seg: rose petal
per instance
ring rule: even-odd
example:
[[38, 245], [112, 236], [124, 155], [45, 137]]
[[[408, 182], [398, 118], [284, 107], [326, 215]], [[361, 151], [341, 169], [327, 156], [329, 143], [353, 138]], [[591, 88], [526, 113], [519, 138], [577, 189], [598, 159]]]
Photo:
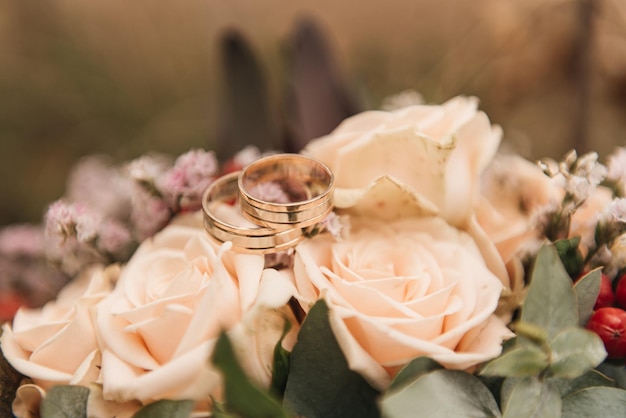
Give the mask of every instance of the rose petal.
[[12, 411], [16, 418], [39, 418], [40, 416], [39, 412], [41, 403], [46, 394], [42, 388], [34, 384], [25, 384], [20, 386], [16, 392], [14, 400], [12, 404]]

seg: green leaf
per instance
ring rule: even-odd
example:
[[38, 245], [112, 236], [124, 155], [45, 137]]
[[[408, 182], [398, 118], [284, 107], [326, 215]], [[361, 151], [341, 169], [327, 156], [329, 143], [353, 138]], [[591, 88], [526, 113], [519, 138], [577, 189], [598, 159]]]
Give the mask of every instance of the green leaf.
[[617, 386], [623, 389], [626, 389], [626, 368], [623, 361], [614, 361], [609, 360], [605, 361], [597, 367], [598, 371], [602, 373], [611, 379], [614, 380]]
[[544, 417], [557, 418], [561, 417], [561, 400], [560, 393], [557, 386], [553, 383], [548, 381], [542, 381], [535, 377], [526, 377], [518, 380], [512, 389], [503, 407], [504, 413], [503, 418], [542, 418]]
[[571, 394], [563, 398], [562, 418], [610, 417], [624, 417], [626, 414], [626, 390], [616, 388], [600, 387], [591, 387]]
[[599, 386], [616, 387], [616, 382], [596, 370], [592, 370], [574, 379], [553, 379], [554, 383], [558, 386], [562, 398], [574, 392], [590, 387]]
[[221, 370], [224, 376], [226, 407], [229, 412], [233, 412], [248, 418], [275, 418], [288, 416], [277, 401], [253, 384], [246, 375], [237, 361], [230, 340], [223, 331], [216, 344], [212, 360], [214, 365]]
[[329, 311], [325, 302], [321, 299], [312, 307], [301, 326], [297, 343], [292, 351], [290, 371], [285, 392], [284, 404], [289, 410], [308, 418], [348, 418], [353, 417], [358, 418], [379, 417], [379, 413], [376, 398], [378, 394], [359, 374], [349, 369], [348, 364], [335, 338], [329, 322]]
[[564, 267], [570, 277], [578, 277], [583, 269], [584, 259], [579, 249], [580, 237], [574, 237], [574, 238], [558, 240], [554, 244]]
[[539, 374], [549, 366], [548, 356], [546, 352], [535, 346], [522, 346], [512, 349], [486, 364], [484, 368], [480, 371], [480, 375], [513, 377], [534, 376]]
[[410, 362], [399, 371], [394, 378], [388, 390], [395, 390], [411, 382], [416, 380], [424, 374], [432, 371], [444, 368], [440, 364], [428, 357], [418, 357]]
[[41, 405], [40, 410], [41, 418], [77, 418], [86, 417], [86, 409], [89, 392], [88, 388], [81, 386], [62, 385], [52, 387], [47, 393]]
[[580, 376], [584, 374], [594, 367], [598, 365], [606, 358], [607, 354], [602, 341], [597, 334], [582, 328], [571, 328], [561, 332], [549, 343], [552, 351], [552, 359], [549, 371], [553, 376], [572, 379]]
[[419, 416], [433, 418], [466, 417], [482, 418], [491, 417], [501, 417], [497, 403], [488, 388], [476, 377], [463, 371], [451, 370], [436, 370], [421, 377], [400, 390], [387, 394], [381, 401], [383, 418], [412, 418]]
[[576, 294], [579, 319], [579, 324], [582, 328], [586, 325], [593, 312], [593, 308], [599, 293], [601, 284], [601, 269], [595, 269], [579, 279], [574, 285], [574, 289]]
[[149, 404], [140, 409], [138, 412], [133, 415], [133, 418], [189, 418], [190, 415], [194, 408], [194, 401], [190, 400], [160, 400]]
[[289, 369], [290, 352], [282, 347], [282, 343], [285, 337], [291, 328], [291, 322], [285, 319], [285, 323], [281, 337], [274, 347], [273, 365], [272, 372], [272, 378], [270, 386], [270, 393], [278, 399], [282, 399], [285, 390]]
[[578, 314], [576, 297], [570, 277], [564, 269], [554, 246], [549, 245], [541, 248], [538, 254], [530, 283], [526, 300], [522, 309], [521, 320], [538, 326], [546, 330], [550, 339], [554, 338], [562, 329], [578, 326]]

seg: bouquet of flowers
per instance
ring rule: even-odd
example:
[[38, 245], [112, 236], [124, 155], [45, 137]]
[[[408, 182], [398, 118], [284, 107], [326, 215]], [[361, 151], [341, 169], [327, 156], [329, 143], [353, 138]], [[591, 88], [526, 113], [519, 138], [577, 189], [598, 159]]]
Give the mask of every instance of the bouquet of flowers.
[[[347, 119], [330, 134], [311, 142], [300, 154], [327, 174], [303, 179], [296, 163], [284, 171], [279, 165], [293, 160], [293, 155], [265, 156], [251, 146], [221, 165], [212, 152], [193, 150], [172, 161], [161, 155], [147, 155], [120, 167], [95, 159], [84, 160], [74, 171], [65, 197], [49, 206], [44, 222], [45, 233], [28, 260], [47, 260], [70, 280], [54, 299], [38, 309], [23, 307], [1, 329], [3, 410], [18, 417], [318, 417], [557, 417], [624, 416], [626, 402], [626, 149], [619, 148], [601, 165], [596, 154], [568, 153], [562, 161], [530, 162], [517, 155], [498, 153], [502, 133], [478, 107], [478, 99], [458, 96], [441, 105], [416, 105], [385, 111], [368, 111]], [[255, 181], [248, 168], [274, 157]], [[7, 229], [5, 241], [18, 245], [18, 236]]]

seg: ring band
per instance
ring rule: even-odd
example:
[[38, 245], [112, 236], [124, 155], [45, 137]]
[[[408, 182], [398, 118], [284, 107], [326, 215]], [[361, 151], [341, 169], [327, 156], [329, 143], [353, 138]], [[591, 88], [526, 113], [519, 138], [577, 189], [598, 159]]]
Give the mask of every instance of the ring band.
[[[245, 217], [257, 224], [277, 229], [298, 228], [303, 228], [316, 224], [325, 218], [333, 209], [332, 197], [334, 188], [334, 177], [330, 169], [320, 161], [300, 154], [278, 154], [262, 158], [248, 165], [241, 173], [238, 181], [240, 197], [240, 206]], [[281, 194], [289, 201], [272, 201], [254, 193], [255, 188], [265, 184], [271, 184], [279, 188]]]
[[239, 172], [234, 172], [216, 179], [204, 193], [202, 201], [205, 228], [211, 237], [221, 243], [232, 241], [234, 250], [239, 252], [257, 254], [267, 254], [285, 250], [294, 246], [304, 238], [301, 228], [295, 228], [279, 230], [267, 227], [249, 228], [233, 225], [220, 219], [215, 216], [212, 206], [234, 200], [240, 196], [238, 186]]

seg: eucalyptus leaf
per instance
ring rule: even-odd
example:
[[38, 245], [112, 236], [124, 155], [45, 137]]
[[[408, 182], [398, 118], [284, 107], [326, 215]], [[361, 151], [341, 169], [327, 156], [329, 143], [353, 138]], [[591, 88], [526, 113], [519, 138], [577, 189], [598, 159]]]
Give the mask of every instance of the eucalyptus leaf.
[[486, 364], [484, 368], [480, 371], [480, 375], [493, 376], [518, 377], [538, 375], [549, 366], [549, 362], [547, 353], [538, 347], [533, 345], [517, 347], [505, 353]]
[[553, 381], [559, 389], [562, 398], [574, 392], [590, 387], [602, 386], [611, 387], [616, 387], [615, 381], [596, 370], [592, 370], [574, 379], [553, 378]]
[[562, 417], [567, 418], [609, 417], [622, 417], [626, 416], [626, 390], [617, 388], [601, 387], [591, 387], [573, 393], [563, 398]]
[[557, 240], [554, 244], [564, 267], [570, 277], [577, 277], [582, 271], [584, 263], [583, 257], [579, 249], [580, 237], [572, 237], [574, 238]]
[[566, 378], [575, 378], [580, 376], [599, 364], [606, 358], [607, 354], [602, 341], [597, 334], [582, 328], [570, 328], [561, 332], [549, 343], [552, 351], [552, 362], [549, 368], [550, 375]]
[[416, 380], [424, 374], [436, 370], [444, 368], [438, 363], [432, 359], [427, 357], [418, 357], [410, 362], [399, 371], [394, 378], [389, 388], [389, 391], [397, 389], [411, 382]]
[[601, 269], [596, 269], [581, 277], [574, 285], [574, 289], [576, 294], [579, 319], [579, 324], [582, 328], [586, 325], [593, 312], [593, 308], [600, 291], [601, 281]]
[[278, 399], [282, 399], [285, 390], [289, 369], [289, 364], [290, 352], [282, 347], [282, 343], [285, 337], [291, 328], [291, 322], [285, 319], [285, 323], [281, 337], [274, 347], [273, 365], [272, 372], [272, 378], [270, 386], [270, 393]]
[[269, 395], [250, 382], [236, 359], [231, 342], [225, 333], [222, 333], [218, 339], [214, 351], [212, 361], [215, 366], [222, 371], [224, 378], [224, 387], [227, 411], [236, 413], [247, 418], [270, 418], [288, 417], [287, 413], [283, 410], [279, 403]]
[[626, 389], [626, 368], [623, 361], [617, 361], [617, 362], [609, 360], [604, 362], [597, 367], [598, 371], [604, 374], [611, 379], [615, 381], [617, 386], [623, 389]]
[[554, 338], [561, 330], [577, 326], [579, 322], [576, 296], [569, 276], [563, 267], [555, 247], [551, 245], [546, 245], [541, 248], [538, 254], [533, 271], [527, 295], [521, 314], [521, 320], [538, 326], [546, 330], [550, 339]]
[[513, 377], [509, 377], [504, 380], [501, 386], [500, 399], [501, 410], [503, 409], [502, 405], [506, 405], [507, 404], [513, 390], [516, 386], [523, 378]]
[[189, 418], [190, 415], [194, 408], [194, 401], [190, 400], [160, 400], [149, 404], [140, 409], [138, 412], [133, 415], [133, 418]]
[[53, 386], [47, 393], [40, 407], [40, 414], [41, 418], [76, 418], [87, 417], [86, 413], [86, 409], [89, 392], [88, 388], [81, 386], [60, 385], [62, 386]]
[[488, 388], [476, 377], [468, 373], [456, 370], [436, 370], [421, 377], [400, 390], [389, 393], [384, 396], [381, 402], [382, 413], [384, 418], [405, 418], [426, 417], [430, 418], [467, 417], [479, 418], [496, 417], [502, 417], [497, 404]]
[[376, 400], [378, 393], [357, 373], [349, 369], [346, 359], [334, 336], [329, 320], [329, 311], [325, 302], [321, 299], [311, 309], [302, 324], [298, 337], [298, 341], [291, 354], [291, 364], [283, 403], [290, 411], [309, 418], [371, 418], [380, 417]]
[[557, 385], [552, 382], [539, 379], [535, 377], [526, 377], [517, 381], [506, 401], [503, 406], [504, 414], [503, 418], [542, 418], [546, 417], [557, 418], [561, 417], [561, 397]]

